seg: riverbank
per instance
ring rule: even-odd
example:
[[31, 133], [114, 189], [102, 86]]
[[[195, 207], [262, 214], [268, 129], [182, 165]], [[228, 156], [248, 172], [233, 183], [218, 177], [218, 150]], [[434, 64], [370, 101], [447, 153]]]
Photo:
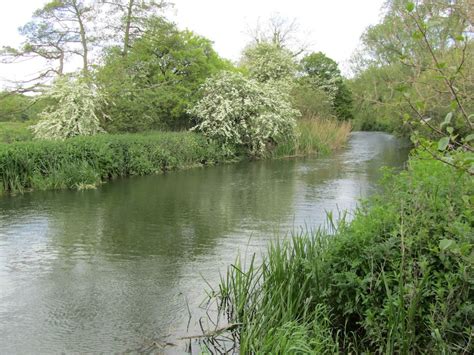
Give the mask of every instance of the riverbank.
[[63, 141], [34, 141], [0, 145], [0, 168], [1, 190], [8, 192], [22, 192], [31, 190], [65, 189], [63, 188], [81, 189], [94, 187], [108, 180], [118, 177], [155, 174], [173, 170], [188, 168], [194, 166], [215, 164], [226, 160], [218, 146], [209, 142], [199, 134], [188, 132], [152, 132], [147, 134], [99, 135], [92, 137], [81, 137], [73, 138]]
[[[35, 141], [17, 142], [10, 144], [0, 144], [0, 192], [17, 193], [34, 190], [65, 189], [83, 189], [95, 187], [109, 180], [119, 177], [154, 174], [198, 166], [213, 165], [228, 161], [245, 159], [244, 155], [230, 156], [216, 144], [208, 141], [201, 134], [189, 132], [150, 132], [141, 134], [112, 135], [108, 134], [86, 137], [71, 138], [64, 141]], [[297, 139], [277, 147], [269, 157], [278, 157], [315, 154], [326, 154], [343, 146], [347, 140], [350, 132], [350, 124], [327, 120], [299, 121]]]
[[220, 286], [215, 300], [230, 324], [238, 324], [230, 334], [243, 353], [420, 353], [428, 351], [439, 353], [472, 353], [474, 349], [472, 338], [474, 283], [472, 265], [474, 213], [473, 206], [474, 182], [470, 176], [425, 155], [420, 154], [411, 158], [406, 172], [385, 179], [382, 192], [358, 209], [351, 223], [339, 222], [331, 233], [320, 231], [298, 235], [289, 240], [271, 245], [262, 265], [258, 266], [253, 263], [244, 270], [239, 261], [229, 269]]

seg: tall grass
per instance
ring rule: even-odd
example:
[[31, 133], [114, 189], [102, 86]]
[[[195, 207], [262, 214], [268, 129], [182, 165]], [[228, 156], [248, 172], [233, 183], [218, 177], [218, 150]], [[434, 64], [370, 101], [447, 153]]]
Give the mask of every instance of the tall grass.
[[323, 119], [315, 117], [306, 117], [297, 121], [297, 134], [295, 140], [279, 143], [272, 155], [276, 157], [303, 156], [314, 154], [326, 154], [332, 151], [339, 149], [344, 146], [348, 139], [351, 129], [351, 124], [347, 122], [342, 122], [335, 119]]
[[[442, 163], [420, 156], [411, 160], [409, 170], [385, 182], [385, 191], [358, 210], [351, 224], [340, 222], [333, 234], [320, 230], [303, 234], [271, 245], [263, 262], [258, 267], [253, 260], [248, 268], [243, 269], [239, 260], [231, 267], [213, 296], [230, 323], [239, 325], [231, 330], [241, 353], [402, 353], [473, 353], [474, 296], [473, 245], [474, 208], [473, 204], [474, 182], [468, 175], [459, 172]], [[211, 344], [219, 344], [220, 340], [217, 336]]]
[[222, 161], [225, 157], [220, 148], [196, 133], [184, 132], [155, 132], [146, 134], [104, 135], [72, 138], [65, 141], [41, 141], [21, 142], [10, 144], [0, 144], [0, 191], [17, 192], [33, 189], [87, 188], [92, 187], [112, 178], [133, 175], [147, 175], [204, 164], [212, 164]]

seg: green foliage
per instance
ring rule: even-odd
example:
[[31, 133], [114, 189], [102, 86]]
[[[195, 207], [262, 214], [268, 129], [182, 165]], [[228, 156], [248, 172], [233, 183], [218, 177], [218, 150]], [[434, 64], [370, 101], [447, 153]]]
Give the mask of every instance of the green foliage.
[[[411, 159], [408, 170], [397, 176], [389, 175], [384, 184], [384, 191], [357, 210], [352, 223], [338, 222], [331, 234], [320, 231], [309, 233], [272, 245], [261, 266], [257, 268], [253, 262], [248, 269], [242, 269], [239, 262], [232, 266], [216, 294], [223, 314], [228, 314], [230, 322], [241, 324], [234, 335], [239, 342], [241, 353], [278, 352], [282, 341], [298, 348], [300, 352], [323, 353], [398, 353], [405, 354], [431, 352], [438, 353], [472, 353], [474, 349], [472, 338], [472, 325], [474, 321], [474, 277], [473, 268], [474, 236], [473, 229], [474, 221], [473, 204], [474, 182], [469, 175], [420, 153]], [[291, 325], [294, 334], [283, 331]], [[302, 348], [303, 344], [311, 349]]]
[[43, 139], [64, 139], [76, 136], [81, 136], [94, 135], [105, 131], [101, 128], [99, 109], [105, 105], [106, 101], [104, 97], [101, 93], [94, 89], [92, 85], [80, 78], [74, 78], [62, 77], [57, 79], [50, 89], [43, 95], [56, 103], [39, 114], [40, 121], [32, 127], [35, 137]]
[[23, 122], [0, 122], [0, 143], [11, 143], [19, 141], [25, 141], [32, 140], [33, 138], [32, 132], [29, 128], [29, 123]]
[[381, 127], [407, 134], [417, 131], [421, 136], [437, 140], [442, 137], [436, 130], [448, 113], [452, 112], [454, 116], [451, 126], [459, 138], [468, 135], [472, 130], [473, 125], [469, 118], [469, 113], [474, 111], [472, 92], [474, 88], [474, 61], [472, 37], [464, 35], [470, 31], [470, 1], [463, 0], [452, 2], [427, 0], [414, 2], [404, 1], [387, 1], [385, 16], [380, 24], [368, 28], [362, 38], [364, 47], [354, 61], [356, 65], [356, 76], [350, 85], [356, 97], [356, 117], [362, 126]]
[[229, 63], [219, 58], [213, 49], [210, 41], [189, 31], [179, 31], [176, 25], [161, 18], [152, 18], [147, 23], [146, 29], [142, 36], [136, 39], [129, 50], [128, 55], [124, 58], [122, 51], [117, 48], [110, 50], [105, 58], [105, 65], [98, 70], [97, 76], [98, 84], [114, 104], [107, 108], [107, 114], [113, 119], [107, 123], [106, 130], [113, 132], [142, 131], [152, 129], [177, 129], [188, 128], [194, 125], [186, 111], [199, 99], [198, 89], [205, 79], [222, 69], [231, 67]]
[[32, 189], [48, 189], [92, 187], [115, 177], [134, 175], [146, 175], [203, 164], [211, 164], [224, 160], [225, 156], [217, 146], [206, 141], [205, 137], [192, 133], [183, 132], [179, 133], [161, 133], [118, 135], [99, 135], [91, 137], [77, 137], [62, 141], [42, 141], [22, 142], [10, 144], [0, 144], [0, 189], [9, 192], [21, 192]]
[[253, 156], [263, 156], [276, 145], [283, 141], [291, 140], [294, 136], [295, 119], [300, 113], [292, 108], [287, 93], [274, 85], [274, 82], [261, 83], [254, 80], [245, 78], [241, 73], [222, 72], [207, 80], [202, 89], [202, 99], [188, 112], [198, 120], [198, 124], [194, 129], [201, 131], [209, 138], [217, 142], [225, 149], [231, 149], [235, 147], [243, 148]]
[[306, 55], [301, 61], [301, 66], [302, 76], [300, 80], [304, 86], [308, 86], [313, 88], [313, 90], [321, 90], [326, 93], [336, 116], [342, 120], [347, 120], [353, 118], [352, 113], [352, 100], [351, 93], [347, 86], [335, 61], [329, 58], [321, 52]]
[[293, 106], [300, 111], [303, 117], [310, 117], [315, 116], [323, 118], [329, 118], [334, 117], [334, 112], [331, 99], [326, 92], [319, 88], [317, 88], [310, 84], [303, 81], [298, 81], [293, 87], [291, 93], [291, 98]]
[[33, 97], [20, 94], [13, 92], [3, 91], [5, 92], [0, 92], [0, 122], [7, 121], [20, 121], [35, 120], [39, 112], [44, 108], [47, 103], [46, 100], [40, 97]]

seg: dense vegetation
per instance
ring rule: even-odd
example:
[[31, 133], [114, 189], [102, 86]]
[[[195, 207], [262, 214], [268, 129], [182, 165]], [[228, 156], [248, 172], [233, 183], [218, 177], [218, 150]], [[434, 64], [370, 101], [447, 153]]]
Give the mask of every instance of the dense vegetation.
[[146, 134], [100, 135], [93, 137], [78, 137], [69, 139], [65, 141], [44, 141], [22, 142], [14, 144], [0, 145], [0, 190], [11, 192], [20, 192], [31, 189], [90, 188], [110, 179], [125, 176], [154, 174], [171, 170], [206, 164], [214, 164], [222, 161], [226, 158], [218, 146], [208, 141], [202, 136], [194, 133], [184, 132], [177, 133], [169, 132], [151, 132]]
[[[356, 124], [363, 129], [395, 131], [410, 136], [416, 147], [409, 160], [407, 170], [396, 176], [390, 171], [382, 185], [382, 191], [356, 210], [352, 221], [329, 219], [331, 228], [303, 234], [271, 245], [261, 265], [252, 260], [249, 267], [240, 259], [229, 268], [218, 289], [210, 294], [220, 312], [230, 325], [227, 331], [205, 340], [207, 346], [219, 350], [236, 345], [241, 353], [442, 353], [474, 353], [472, 326], [474, 319], [474, 231], [474, 193], [473, 116], [472, 33], [473, 15], [468, 1], [423, 1], [389, 0], [385, 6], [385, 16], [380, 24], [369, 28], [363, 36], [364, 46], [355, 58], [356, 76], [348, 83], [354, 94]], [[318, 90], [335, 94], [337, 86], [326, 80]], [[321, 56], [313, 55], [307, 59], [307, 67], [316, 59], [322, 60]], [[304, 97], [299, 100], [300, 107], [311, 107], [305, 102]], [[326, 61], [326, 69], [331, 67], [330, 61]]]
[[[348, 137], [350, 124], [337, 123], [337, 119], [344, 120], [351, 118], [351, 98], [336, 63], [322, 53], [302, 55], [289, 49], [284, 39], [279, 37], [285, 27], [273, 28], [273, 32], [249, 43], [237, 65], [222, 58], [213, 50], [212, 42], [188, 30], [182, 30], [163, 16], [162, 10], [168, 6], [168, 2], [144, 1], [54, 0], [34, 12], [32, 19], [19, 30], [26, 40], [19, 48], [4, 47], [0, 52], [4, 62], [33, 57], [45, 60], [49, 65], [35, 78], [17, 84], [15, 89], [0, 96], [2, 120], [9, 121], [0, 126], [0, 142], [9, 143], [34, 139], [39, 142], [2, 147], [0, 174], [5, 191], [22, 191], [26, 189], [92, 186], [105, 178], [103, 170], [88, 173], [97, 168], [97, 160], [109, 160], [108, 152], [98, 148], [93, 158], [72, 150], [70, 140], [81, 141], [84, 146], [111, 145], [119, 139], [117, 135], [133, 133], [194, 131], [223, 158], [228, 159], [276, 157], [326, 152], [341, 146]], [[74, 179], [49, 168], [41, 168], [44, 159], [51, 156], [52, 146], [62, 165], [81, 167]], [[74, 73], [67, 73], [64, 69], [68, 59], [79, 56], [82, 60], [82, 69]], [[124, 139], [129, 145], [144, 138], [128, 135]], [[153, 162], [152, 167], [139, 173], [159, 171]], [[116, 164], [125, 166], [119, 153]], [[80, 136], [93, 136], [98, 138], [78, 140]], [[125, 167], [123, 175], [134, 174]], [[65, 141], [56, 143], [40, 142], [48, 140]], [[190, 152], [189, 160], [194, 162], [194, 155]], [[186, 133], [180, 133], [185, 140], [189, 139]], [[67, 157], [60, 150], [71, 152]], [[34, 163], [24, 162], [32, 157]], [[174, 159], [181, 162], [179, 153]], [[278, 26], [286, 26], [283, 19]]]
[[[357, 210], [351, 223], [333, 221], [333, 230], [303, 234], [271, 246], [263, 264], [244, 269], [239, 262], [232, 266], [213, 296], [230, 324], [230, 334], [242, 353], [474, 353], [472, 326], [474, 322], [473, 278], [473, 125], [474, 59], [472, 6], [469, 0], [387, 0], [381, 23], [366, 29], [360, 51], [354, 57], [354, 76], [350, 81], [343, 78], [335, 62], [324, 54], [293, 51], [278, 27], [270, 34], [258, 34], [245, 49], [238, 65], [220, 58], [208, 40], [188, 30], [183, 31], [160, 15], [167, 2], [118, 0], [114, 1], [54, 0], [38, 10], [21, 30], [26, 42], [19, 48], [2, 48], [5, 58], [41, 57], [50, 64], [31, 86], [19, 83], [21, 90], [1, 94], [8, 104], [3, 106], [0, 129], [0, 138], [9, 144], [0, 144], [0, 190], [10, 192], [56, 188], [89, 188], [114, 177], [149, 174], [243, 157], [257, 158], [302, 155], [336, 149], [346, 141], [353, 118], [360, 129], [393, 131], [411, 137], [416, 148], [404, 173], [386, 179], [383, 191]], [[65, 59], [79, 55], [83, 64], [79, 73], [64, 73]], [[33, 141], [15, 142], [30, 139], [22, 125], [32, 125]], [[44, 102], [42, 109], [34, 112], [29, 103]], [[212, 346], [219, 346], [219, 338], [213, 339]], [[24, 96], [24, 92], [35, 92], [37, 96]], [[93, 49], [100, 54], [92, 60]]]
[[362, 46], [353, 59], [353, 66], [356, 76], [348, 83], [354, 94], [354, 112], [358, 128], [369, 130], [381, 130], [392, 131], [407, 135], [415, 131], [421, 131], [424, 136], [439, 137], [426, 124], [438, 126], [449, 112], [455, 113], [451, 125], [458, 133], [465, 134], [473, 128], [471, 124], [466, 124], [467, 118], [474, 110], [473, 98], [474, 80], [474, 46], [472, 40], [473, 17], [472, 2], [466, 0], [448, 1], [417, 1], [416, 4], [406, 0], [392, 0], [386, 2], [382, 22], [368, 28], [362, 37]]
[[[381, 193], [374, 197], [355, 212], [354, 219], [349, 223], [339, 222], [332, 233], [322, 231], [310, 232], [271, 245], [261, 267], [253, 263], [245, 270], [241, 260], [231, 267], [215, 294], [223, 316], [227, 314], [229, 323], [240, 325], [231, 334], [239, 344], [241, 353], [426, 353], [472, 353], [474, 346], [472, 339], [472, 322], [474, 318], [473, 232], [474, 221], [473, 206], [474, 181], [467, 175], [439, 161], [433, 160], [425, 153], [412, 158], [407, 170], [399, 175], [388, 174]], [[217, 337], [215, 341], [222, 346], [227, 345]]]

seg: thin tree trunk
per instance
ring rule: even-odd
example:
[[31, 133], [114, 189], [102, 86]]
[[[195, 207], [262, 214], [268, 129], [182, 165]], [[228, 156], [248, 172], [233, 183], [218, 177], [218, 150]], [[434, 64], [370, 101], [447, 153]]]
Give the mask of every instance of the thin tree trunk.
[[82, 56], [83, 58], [83, 72], [84, 76], [88, 76], [89, 74], [88, 61], [88, 46], [85, 26], [84, 25], [82, 16], [83, 14], [79, 8], [77, 1], [73, 2], [74, 11], [75, 11], [79, 27], [80, 40], [83, 52]]
[[125, 27], [125, 31], [123, 47], [123, 56], [126, 57], [128, 53], [130, 38], [130, 29], [131, 25], [134, 1], [135, 0], [129, 0], [129, 5], [128, 3], [127, 11]]

